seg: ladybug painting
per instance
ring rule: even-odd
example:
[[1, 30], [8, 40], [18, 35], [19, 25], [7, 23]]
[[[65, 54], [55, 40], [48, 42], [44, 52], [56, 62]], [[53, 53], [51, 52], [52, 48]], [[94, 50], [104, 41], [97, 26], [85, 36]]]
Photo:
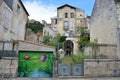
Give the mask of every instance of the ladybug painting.
[[24, 57], [25, 60], [29, 60], [30, 58], [31, 57], [27, 55], [25, 56]]

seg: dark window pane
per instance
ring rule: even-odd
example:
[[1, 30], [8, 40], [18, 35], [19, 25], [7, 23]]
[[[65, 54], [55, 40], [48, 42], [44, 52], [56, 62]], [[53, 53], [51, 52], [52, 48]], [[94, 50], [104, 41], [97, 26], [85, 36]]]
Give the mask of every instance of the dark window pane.
[[54, 24], [57, 24], [57, 19], [55, 19], [54, 22]]
[[74, 18], [74, 13], [72, 11], [71, 16], [71, 18]]
[[68, 13], [65, 13], [65, 18], [68, 18]]
[[14, 0], [4, 0], [8, 6], [12, 9], [13, 1]]

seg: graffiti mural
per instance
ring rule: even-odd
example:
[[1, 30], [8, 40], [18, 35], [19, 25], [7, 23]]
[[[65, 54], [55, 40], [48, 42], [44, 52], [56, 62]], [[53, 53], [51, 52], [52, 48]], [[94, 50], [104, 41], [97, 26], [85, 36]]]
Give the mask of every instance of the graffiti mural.
[[53, 74], [53, 52], [36, 52], [24, 51], [20, 51], [19, 54], [18, 70], [18, 77], [24, 77], [39, 78], [52, 78]]

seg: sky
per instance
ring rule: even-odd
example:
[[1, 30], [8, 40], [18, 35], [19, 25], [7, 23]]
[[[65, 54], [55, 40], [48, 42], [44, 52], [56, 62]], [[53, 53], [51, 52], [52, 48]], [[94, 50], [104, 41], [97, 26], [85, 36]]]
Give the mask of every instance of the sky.
[[91, 16], [89, 15], [91, 15], [95, 0], [22, 0], [23, 3], [25, 7], [29, 14], [30, 14], [29, 19], [34, 19], [41, 22], [43, 20], [44, 20], [48, 23], [52, 22], [51, 21], [51, 18], [57, 16], [57, 7], [61, 6], [65, 4], [69, 4], [70, 5], [84, 10], [85, 11], [85, 15]]

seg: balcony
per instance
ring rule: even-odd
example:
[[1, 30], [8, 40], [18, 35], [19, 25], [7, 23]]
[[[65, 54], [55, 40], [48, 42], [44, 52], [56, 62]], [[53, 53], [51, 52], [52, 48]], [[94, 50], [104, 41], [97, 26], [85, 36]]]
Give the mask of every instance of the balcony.
[[69, 26], [64, 26], [63, 29], [65, 30], [69, 30]]

